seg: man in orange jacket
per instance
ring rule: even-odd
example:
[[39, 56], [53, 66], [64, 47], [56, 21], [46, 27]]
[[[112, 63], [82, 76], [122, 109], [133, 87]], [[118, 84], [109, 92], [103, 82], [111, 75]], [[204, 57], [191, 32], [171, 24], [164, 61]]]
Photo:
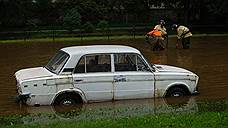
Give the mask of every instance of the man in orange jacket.
[[165, 48], [165, 39], [167, 38], [167, 34], [165, 26], [164, 27], [165, 23], [164, 20], [160, 20], [159, 24], [154, 27], [153, 30], [147, 33], [147, 38], [151, 37], [153, 38], [153, 42], [155, 42], [153, 48], [153, 50], [164, 50]]

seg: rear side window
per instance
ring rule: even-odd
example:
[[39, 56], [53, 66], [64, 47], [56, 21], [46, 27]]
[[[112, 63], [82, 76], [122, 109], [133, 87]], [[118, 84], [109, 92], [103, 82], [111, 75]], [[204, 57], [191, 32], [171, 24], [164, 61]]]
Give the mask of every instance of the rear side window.
[[45, 67], [47, 69], [53, 73], [58, 74], [59, 74], [63, 67], [67, 61], [69, 57], [69, 55], [63, 51], [60, 51], [56, 53], [55, 56], [54, 55]]
[[74, 73], [84, 73], [101, 72], [111, 72], [111, 58], [110, 54], [96, 54], [92, 55], [87, 55], [82, 57], [76, 67]]

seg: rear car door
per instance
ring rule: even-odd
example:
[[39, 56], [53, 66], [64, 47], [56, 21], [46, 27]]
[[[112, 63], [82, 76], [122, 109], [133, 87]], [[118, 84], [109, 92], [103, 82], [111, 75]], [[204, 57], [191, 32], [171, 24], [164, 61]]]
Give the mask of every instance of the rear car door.
[[90, 55], [86, 55], [81, 58], [75, 69], [73, 74], [73, 78], [74, 86], [82, 91], [86, 97], [87, 101], [95, 101], [112, 100], [113, 96], [113, 73], [111, 73], [111, 55], [109, 54], [92, 54]]

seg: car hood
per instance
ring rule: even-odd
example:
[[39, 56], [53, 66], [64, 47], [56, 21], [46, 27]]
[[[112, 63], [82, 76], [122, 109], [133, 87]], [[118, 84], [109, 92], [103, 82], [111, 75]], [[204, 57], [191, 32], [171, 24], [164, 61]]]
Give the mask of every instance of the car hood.
[[159, 65], [155, 64], [154, 67], [160, 72], [170, 72], [185, 73], [193, 73], [185, 69], [177, 67], [165, 65]]
[[19, 81], [21, 81], [31, 79], [45, 77], [51, 76], [54, 75], [45, 68], [43, 67], [35, 67], [37, 68], [32, 68], [22, 69], [16, 72], [15, 75], [16, 79]]

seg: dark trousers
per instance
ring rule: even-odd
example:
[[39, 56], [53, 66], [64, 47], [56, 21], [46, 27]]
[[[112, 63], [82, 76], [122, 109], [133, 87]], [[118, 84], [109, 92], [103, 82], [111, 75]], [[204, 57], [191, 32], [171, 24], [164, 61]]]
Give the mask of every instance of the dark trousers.
[[189, 49], [190, 47], [190, 37], [185, 37], [187, 38], [182, 38], [182, 43], [183, 49]]

